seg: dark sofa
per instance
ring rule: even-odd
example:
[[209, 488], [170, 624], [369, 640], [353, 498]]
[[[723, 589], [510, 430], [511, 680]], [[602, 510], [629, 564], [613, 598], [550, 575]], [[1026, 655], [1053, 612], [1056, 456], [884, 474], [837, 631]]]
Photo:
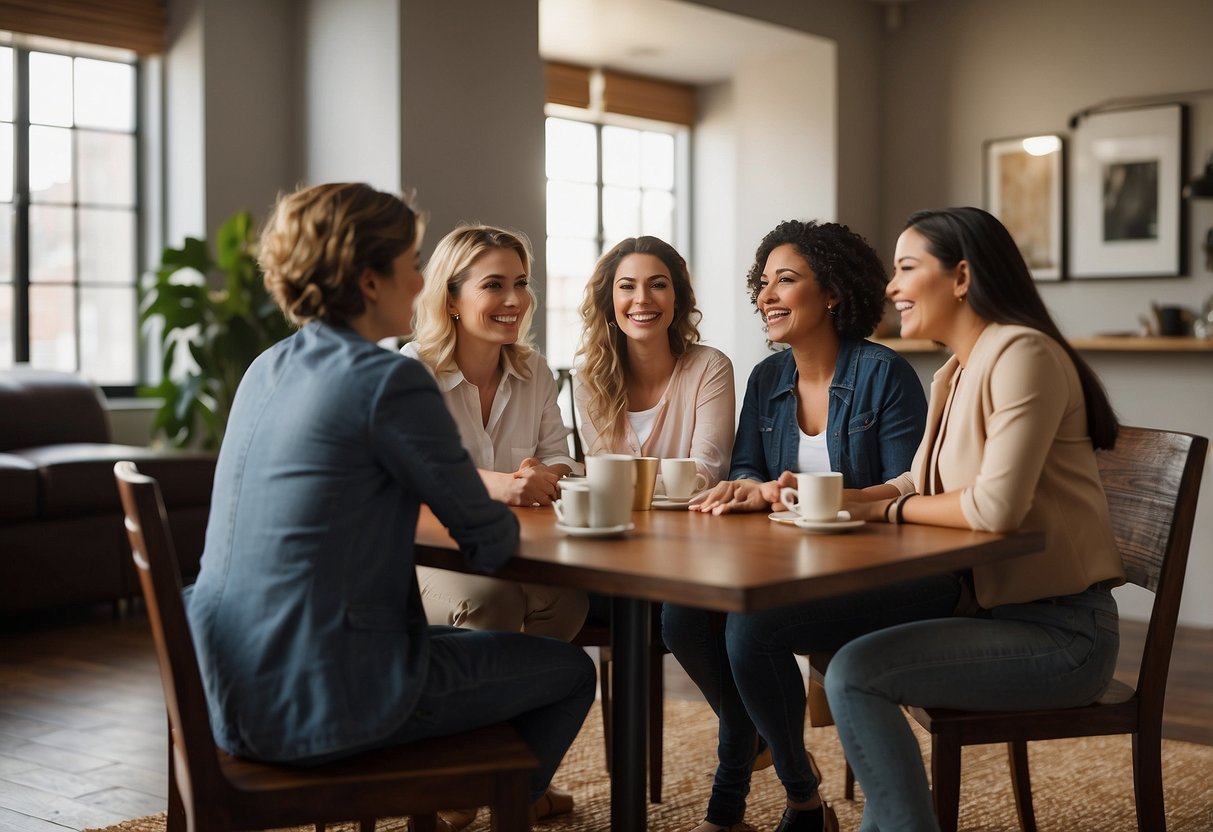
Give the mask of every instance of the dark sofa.
[[119, 600], [140, 594], [130, 558], [112, 469], [116, 461], [130, 459], [161, 484], [177, 553], [187, 579], [197, 573], [209, 508], [215, 463], [214, 454], [113, 444], [100, 390], [71, 374], [20, 367], [0, 372], [0, 615], [88, 602]]

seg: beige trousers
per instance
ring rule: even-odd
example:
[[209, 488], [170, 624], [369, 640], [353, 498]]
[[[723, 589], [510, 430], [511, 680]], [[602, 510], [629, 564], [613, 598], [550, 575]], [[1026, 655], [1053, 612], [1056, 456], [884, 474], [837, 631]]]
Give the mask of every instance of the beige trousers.
[[584, 591], [545, 585], [525, 583], [422, 566], [416, 570], [428, 623], [435, 625], [451, 625], [468, 629], [519, 632], [570, 641], [582, 627], [588, 610], [588, 598]]

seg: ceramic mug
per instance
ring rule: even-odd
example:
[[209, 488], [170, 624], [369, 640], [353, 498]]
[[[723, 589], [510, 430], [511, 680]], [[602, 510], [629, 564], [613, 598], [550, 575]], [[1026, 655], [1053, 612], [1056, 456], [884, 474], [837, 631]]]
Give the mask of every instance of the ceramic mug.
[[693, 458], [673, 458], [661, 460], [661, 477], [666, 499], [678, 501], [689, 499], [692, 495], [707, 487], [707, 479], [703, 474], [698, 472], [697, 461]]
[[590, 489], [590, 528], [605, 528], [625, 526], [630, 522], [636, 473], [635, 459], [631, 456], [618, 454], [586, 456], [587, 481]]
[[796, 474], [797, 488], [781, 488], [780, 499], [787, 509], [796, 513], [806, 520], [816, 522], [827, 522], [836, 520], [841, 507], [843, 487], [843, 475], [837, 472]]
[[590, 525], [590, 489], [588, 483], [581, 482], [577, 483], [562, 483], [561, 488], [561, 497], [552, 504], [558, 522], [562, 525], [569, 527], [586, 527]]

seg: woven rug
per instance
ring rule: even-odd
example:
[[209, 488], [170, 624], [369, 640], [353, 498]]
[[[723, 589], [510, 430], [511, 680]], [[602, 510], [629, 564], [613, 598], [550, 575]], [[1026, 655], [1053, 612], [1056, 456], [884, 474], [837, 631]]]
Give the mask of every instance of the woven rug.
[[[1041, 832], [1136, 832], [1129, 736], [1033, 743], [1029, 745], [1035, 809]], [[716, 719], [705, 703], [667, 699], [665, 703], [664, 803], [650, 805], [648, 816], [651, 832], [685, 832], [703, 818], [713, 773], [716, 736]], [[543, 832], [597, 832], [609, 829], [609, 786], [604, 765], [600, 708], [596, 705], [553, 782], [575, 794], [575, 812], [536, 827]], [[1163, 757], [1168, 832], [1213, 832], [1213, 747], [1164, 740]], [[963, 756], [960, 829], [972, 832], [1016, 832], [1018, 825], [1011, 791], [1004, 745], [966, 748]], [[806, 741], [823, 771], [822, 794], [836, 808], [843, 830], [857, 830], [862, 810], [862, 792], [854, 803], [843, 799], [843, 756], [834, 728], [807, 728]], [[746, 818], [761, 832], [773, 830], [784, 807], [784, 795], [772, 768], [755, 774]], [[164, 832], [164, 814], [135, 819], [109, 828], [104, 832]], [[404, 832], [403, 820], [380, 821], [378, 832]], [[469, 830], [489, 832], [486, 810]]]

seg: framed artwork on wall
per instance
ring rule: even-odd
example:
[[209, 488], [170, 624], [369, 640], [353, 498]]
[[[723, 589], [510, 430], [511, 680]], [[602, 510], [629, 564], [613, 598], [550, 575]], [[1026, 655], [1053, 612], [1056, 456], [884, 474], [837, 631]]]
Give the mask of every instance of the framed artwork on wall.
[[1178, 104], [1088, 114], [1074, 130], [1071, 169], [1070, 214], [1070, 271], [1074, 278], [1179, 276], [1184, 272], [1185, 201], [1181, 199], [1186, 140], [1187, 108]]
[[1054, 134], [991, 140], [984, 144], [984, 182], [985, 208], [1007, 227], [1018, 246], [1034, 278], [1039, 281], [1059, 281], [1065, 275], [1064, 144], [1060, 136]]

